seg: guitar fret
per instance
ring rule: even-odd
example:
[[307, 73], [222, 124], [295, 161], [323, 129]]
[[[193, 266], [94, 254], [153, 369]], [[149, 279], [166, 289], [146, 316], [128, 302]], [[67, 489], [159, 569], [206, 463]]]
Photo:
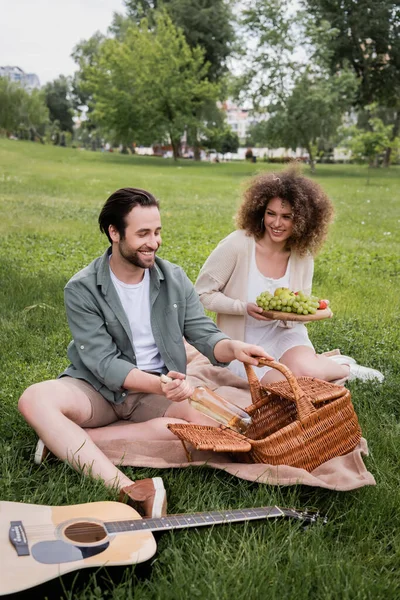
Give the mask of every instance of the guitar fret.
[[159, 518], [109, 522], [104, 524], [108, 534], [142, 530], [159, 531], [226, 523], [265, 519], [283, 516], [289, 516], [297, 518], [304, 518], [302, 514], [297, 511], [289, 509], [282, 509], [276, 506], [270, 506], [266, 507], [245, 509], [230, 509], [223, 511], [212, 511], [201, 513], [191, 513], [179, 515], [169, 515]]

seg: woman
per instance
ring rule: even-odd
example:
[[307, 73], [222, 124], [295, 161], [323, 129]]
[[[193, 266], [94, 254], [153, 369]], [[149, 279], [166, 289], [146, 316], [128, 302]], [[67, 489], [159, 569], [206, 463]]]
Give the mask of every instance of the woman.
[[[318, 184], [300, 174], [297, 169], [293, 167], [277, 174], [264, 173], [252, 178], [236, 217], [238, 229], [222, 240], [208, 258], [201, 270], [195, 286], [206, 309], [217, 313], [217, 325], [224, 332], [234, 338], [261, 345], [277, 360], [288, 366], [296, 376], [312, 376], [323, 380], [343, 382], [354, 378], [383, 380], [383, 375], [378, 371], [357, 365], [354, 359], [340, 355], [331, 357], [316, 354], [304, 324], [271, 320], [261, 316], [262, 309], [256, 305], [256, 297], [266, 289], [272, 293], [279, 287], [286, 287], [294, 291], [302, 291], [307, 295], [311, 294], [314, 263], [313, 257], [324, 242], [333, 214], [332, 204]], [[255, 369], [262, 383], [283, 379], [281, 373], [267, 367]], [[238, 375], [246, 377], [244, 367], [235, 360], [229, 368]]]

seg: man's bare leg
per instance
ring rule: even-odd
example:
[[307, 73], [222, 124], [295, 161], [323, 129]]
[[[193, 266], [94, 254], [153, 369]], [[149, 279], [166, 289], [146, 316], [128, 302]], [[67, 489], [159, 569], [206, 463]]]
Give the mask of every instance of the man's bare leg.
[[[74, 469], [102, 479], [108, 487], [123, 488], [133, 482], [115, 466], [96, 445], [89, 434], [80, 426], [91, 418], [92, 406], [85, 393], [77, 388], [72, 389], [64, 385], [61, 380], [53, 380], [32, 385], [21, 396], [18, 407], [24, 417], [37, 433], [49, 450], [59, 458], [68, 461]], [[130, 438], [135, 439], [149, 439], [154, 435], [158, 439], [173, 439], [173, 434], [166, 428], [166, 423], [172, 420], [154, 419], [160, 423], [149, 422], [137, 424], [130, 424]], [[117, 418], [110, 405], [104, 424], [111, 423]]]
[[132, 441], [154, 441], [177, 440], [176, 436], [168, 429], [167, 425], [173, 423], [178, 423], [187, 424], [186, 420], [174, 418], [158, 417], [145, 422], [137, 423], [126, 421], [119, 421], [104, 427], [88, 428], [85, 430], [95, 444], [101, 442], [122, 439]]
[[176, 436], [167, 428], [167, 425], [173, 423], [194, 423], [204, 425], [211, 425], [215, 426], [216, 422], [192, 407], [187, 400], [186, 401], [178, 402], [171, 404], [167, 410], [164, 417], [160, 417], [141, 423], [134, 423], [127, 421], [121, 421], [105, 426], [85, 430], [95, 443], [119, 439], [135, 441], [162, 440], [177, 440]]

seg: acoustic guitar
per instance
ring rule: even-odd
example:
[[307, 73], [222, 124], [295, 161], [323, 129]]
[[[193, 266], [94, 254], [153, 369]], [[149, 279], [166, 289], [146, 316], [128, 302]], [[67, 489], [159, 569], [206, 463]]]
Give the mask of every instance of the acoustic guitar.
[[161, 518], [143, 519], [131, 506], [116, 502], [99, 502], [68, 506], [47, 506], [1, 501], [0, 509], [0, 595], [10, 594], [30, 588], [72, 571], [88, 567], [126, 565], [145, 562], [156, 553], [156, 542], [151, 532], [283, 517], [292, 517], [313, 524], [319, 517], [318, 513], [311, 514], [275, 506], [245, 509], [170, 515]]

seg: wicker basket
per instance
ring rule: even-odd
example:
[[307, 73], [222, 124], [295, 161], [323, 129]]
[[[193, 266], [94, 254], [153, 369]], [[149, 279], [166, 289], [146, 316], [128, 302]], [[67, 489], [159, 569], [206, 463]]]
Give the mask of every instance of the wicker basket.
[[275, 368], [285, 375], [287, 381], [281, 381], [265, 386], [261, 385], [251, 366], [245, 364], [253, 403], [245, 410], [252, 416], [252, 423], [244, 436], [223, 426], [216, 427], [191, 424], [171, 424], [167, 426], [181, 439], [186, 451], [185, 441], [191, 444], [197, 449], [233, 453], [240, 462], [263, 463], [274, 465], [286, 464], [311, 471], [327, 460], [347, 453], [354, 449], [361, 439], [361, 432], [357, 417], [352, 404], [350, 392], [346, 388], [314, 378], [306, 377], [295, 378], [289, 369], [281, 363], [260, 358], [258, 366], [265, 365]]

